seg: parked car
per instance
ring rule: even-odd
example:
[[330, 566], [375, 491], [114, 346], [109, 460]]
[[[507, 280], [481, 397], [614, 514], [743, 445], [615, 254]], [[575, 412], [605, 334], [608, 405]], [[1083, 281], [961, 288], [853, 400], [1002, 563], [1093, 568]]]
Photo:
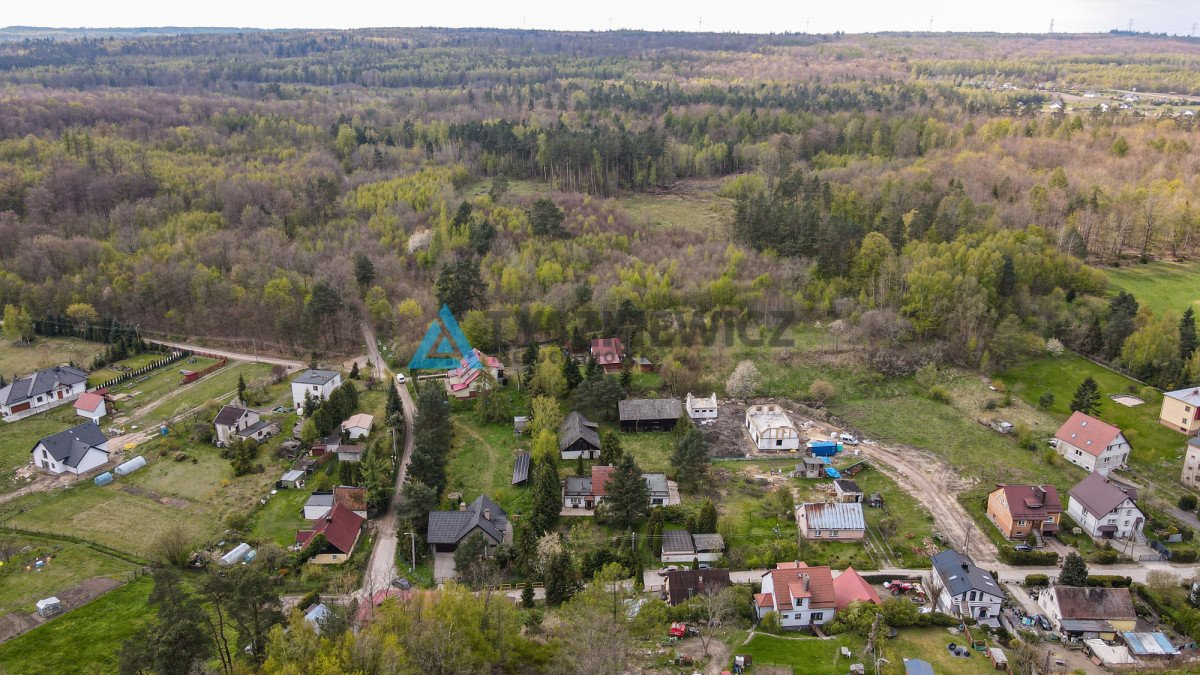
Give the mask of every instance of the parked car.
[[1014, 546], [1014, 550], [1024, 552], [1029, 552], [1033, 551], [1033, 548], [1025, 544], [1019, 544]]
[[669, 572], [678, 571], [679, 567], [675, 565], [669, 565], [671, 566], [666, 566], [659, 571], [659, 576], [665, 576]]
[[402, 385], [406, 383], [406, 378], [404, 374], [399, 372], [396, 376], [397, 383]]
[[1052, 630], [1052, 625], [1047, 617], [1039, 614], [1036, 618], [1037, 623], [1042, 630], [1048, 631]]
[[839, 442], [845, 445], [858, 445], [859, 443], [858, 439], [851, 434], [841, 433], [839, 434], [835, 433], [831, 434], [832, 440]]

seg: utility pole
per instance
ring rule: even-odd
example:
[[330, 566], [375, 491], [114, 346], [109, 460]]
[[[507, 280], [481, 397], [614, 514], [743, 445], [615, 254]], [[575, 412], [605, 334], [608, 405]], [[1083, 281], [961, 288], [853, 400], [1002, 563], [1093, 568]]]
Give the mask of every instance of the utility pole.
[[410, 572], [410, 573], [415, 571], [415, 533], [411, 531], [407, 533], [410, 537], [411, 545]]
[[1054, 18], [1052, 18], [1050, 24], [1049, 29], [1049, 33], [1052, 34], [1054, 33]]

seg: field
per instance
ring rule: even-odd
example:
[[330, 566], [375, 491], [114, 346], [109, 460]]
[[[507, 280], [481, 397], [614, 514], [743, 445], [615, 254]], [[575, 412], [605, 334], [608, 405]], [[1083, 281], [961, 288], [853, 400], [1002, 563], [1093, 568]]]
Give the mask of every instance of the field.
[[0, 340], [0, 370], [7, 382], [14, 374], [23, 376], [40, 369], [70, 362], [86, 370], [91, 364], [95, 357], [103, 351], [105, 346], [101, 344], [73, 338], [51, 337], [38, 337], [30, 346], [16, 346], [5, 340]]
[[[851, 663], [869, 662], [871, 656], [863, 653], [865, 640], [855, 635], [842, 635], [826, 640], [757, 633], [747, 645], [735, 647], [735, 653], [752, 655], [755, 664], [791, 666], [797, 675], [839, 675], [848, 671]], [[889, 675], [905, 672], [903, 660], [907, 658], [918, 658], [930, 662], [937, 673], [969, 674], [995, 672], [986, 656], [977, 652], [965, 659], [951, 656], [945, 647], [957, 638], [938, 628], [903, 629], [898, 636], [881, 642], [880, 654], [890, 662], [883, 664], [880, 672]], [[840, 647], [848, 647], [852, 652], [851, 658], [847, 659], [839, 654]]]
[[89, 387], [98, 386], [122, 375], [124, 371], [135, 370], [148, 366], [157, 361], [167, 357], [165, 353], [147, 352], [130, 357], [89, 373], [88, 382]]
[[1153, 262], [1148, 264], [1105, 269], [1112, 289], [1124, 290], [1134, 295], [1140, 305], [1149, 308], [1159, 315], [1168, 310], [1181, 314], [1189, 306], [1200, 312], [1200, 263]]
[[261, 541], [272, 541], [282, 546], [290, 546], [296, 542], [295, 533], [306, 524], [302, 515], [303, 506], [313, 491], [309, 489], [280, 489], [277, 494], [269, 496], [267, 504], [255, 513], [250, 532], [251, 538]]
[[146, 605], [152, 585], [150, 577], [142, 577], [81, 607], [0, 645], [0, 663], [9, 673], [48, 673], [115, 672], [117, 668], [116, 655], [122, 641], [133, 636], [151, 617]]
[[65, 405], [58, 408], [11, 423], [0, 423], [0, 484], [9, 482], [12, 472], [30, 462], [32, 448], [39, 439], [84, 421], [75, 412], [71, 405]]
[[[33, 612], [37, 600], [59, 593], [83, 581], [96, 577], [106, 577], [121, 580], [135, 567], [132, 563], [100, 553], [84, 545], [45, 539], [17, 536], [4, 536], [5, 542], [31, 548], [9, 559], [0, 570], [0, 615], [12, 612]], [[34, 559], [51, 555], [50, 560], [40, 569], [32, 568]]]
[[462, 492], [464, 500], [471, 501], [481, 494], [486, 494], [512, 515], [528, 511], [532, 504], [529, 488], [510, 485], [517, 450], [530, 450], [530, 438], [513, 434], [511, 422], [487, 425], [481, 423], [472, 408], [454, 413], [454, 439], [447, 467], [448, 482], [446, 492]]

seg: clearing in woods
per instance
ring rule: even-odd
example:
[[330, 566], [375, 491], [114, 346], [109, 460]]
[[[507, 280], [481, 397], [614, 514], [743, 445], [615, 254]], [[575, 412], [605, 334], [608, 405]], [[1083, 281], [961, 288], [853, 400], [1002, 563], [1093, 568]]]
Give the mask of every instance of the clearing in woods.
[[1149, 308], [1159, 315], [1168, 310], [1181, 314], [1189, 306], [1200, 313], [1200, 262], [1181, 263], [1173, 262], [1155, 262], [1150, 264], [1104, 269], [1114, 293], [1119, 289], [1131, 293], [1141, 305]]

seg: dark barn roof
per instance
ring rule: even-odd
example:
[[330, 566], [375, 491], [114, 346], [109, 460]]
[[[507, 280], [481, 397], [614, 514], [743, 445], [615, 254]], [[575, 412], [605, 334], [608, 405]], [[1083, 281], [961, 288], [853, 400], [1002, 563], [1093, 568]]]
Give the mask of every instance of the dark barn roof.
[[517, 485], [526, 482], [529, 478], [531, 453], [527, 452], [521, 452], [516, 455], [512, 479], [512, 484]]
[[641, 399], [623, 400], [618, 403], [620, 421], [671, 420], [679, 419], [682, 409], [681, 401], [675, 397], [666, 399]]

